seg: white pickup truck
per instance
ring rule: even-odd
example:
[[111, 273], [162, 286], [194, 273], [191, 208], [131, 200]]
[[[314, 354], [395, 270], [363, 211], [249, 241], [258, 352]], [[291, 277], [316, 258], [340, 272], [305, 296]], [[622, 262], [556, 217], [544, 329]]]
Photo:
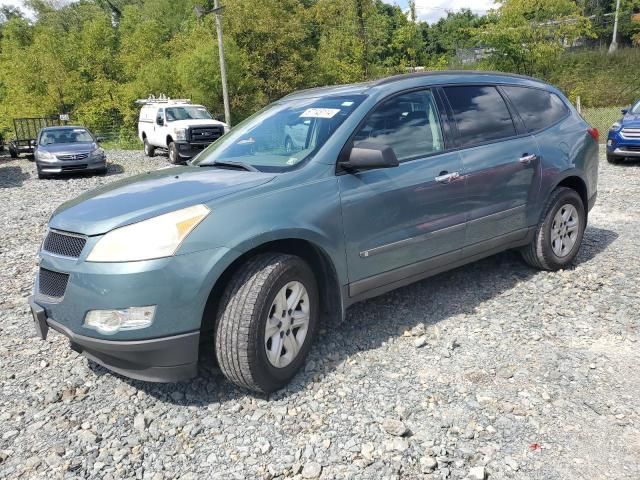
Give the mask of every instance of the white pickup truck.
[[192, 104], [188, 99], [159, 99], [151, 98], [146, 100], [139, 100], [138, 103], [143, 105], [141, 109], [138, 125], [138, 135], [144, 146], [144, 151], [147, 156], [154, 156], [156, 148], [167, 150], [170, 162], [174, 164], [182, 163], [197, 154], [227, 132], [229, 128], [225, 123], [214, 119], [204, 106]]

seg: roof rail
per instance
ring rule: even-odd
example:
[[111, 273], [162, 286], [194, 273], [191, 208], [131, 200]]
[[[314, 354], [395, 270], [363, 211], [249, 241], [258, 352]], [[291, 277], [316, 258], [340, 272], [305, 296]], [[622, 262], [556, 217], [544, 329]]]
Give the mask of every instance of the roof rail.
[[134, 102], [139, 105], [158, 104], [165, 104], [182, 103], [191, 104], [191, 99], [173, 99], [164, 95], [157, 97], [151, 95], [146, 99], [139, 99]]

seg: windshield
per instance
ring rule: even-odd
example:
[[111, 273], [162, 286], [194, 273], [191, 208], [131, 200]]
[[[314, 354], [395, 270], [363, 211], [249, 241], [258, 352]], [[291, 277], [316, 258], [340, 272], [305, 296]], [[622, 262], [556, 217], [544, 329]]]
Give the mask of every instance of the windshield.
[[192, 163], [198, 165], [211, 165], [217, 162], [232, 162], [250, 165], [261, 171], [278, 172], [293, 168], [313, 155], [330, 137], [335, 131], [362, 101], [364, 96], [333, 96], [286, 100], [272, 104], [240, 124], [200, 154]]
[[77, 143], [93, 143], [94, 141], [93, 137], [86, 129], [80, 128], [76, 128], [72, 129], [69, 128], [65, 129], [57, 129], [44, 131], [40, 138], [40, 145], [62, 144]]
[[640, 114], [640, 101], [639, 101], [632, 107], [631, 112], [631, 113], [636, 114]]
[[174, 107], [166, 108], [166, 119], [168, 122], [180, 120], [203, 119], [212, 119], [211, 114], [204, 107], [200, 106], [190, 106], [188, 107]]

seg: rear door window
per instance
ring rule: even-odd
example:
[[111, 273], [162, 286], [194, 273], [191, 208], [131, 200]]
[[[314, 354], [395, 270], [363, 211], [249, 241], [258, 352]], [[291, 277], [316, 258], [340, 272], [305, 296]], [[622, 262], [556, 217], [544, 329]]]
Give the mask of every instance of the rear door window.
[[460, 137], [460, 146], [465, 147], [510, 137], [517, 135], [511, 115], [503, 98], [494, 86], [453, 86], [443, 88], [453, 111], [454, 118]]
[[554, 124], [568, 115], [569, 111], [567, 107], [561, 99], [555, 94], [541, 89], [512, 86], [503, 86], [502, 88], [516, 108], [528, 131], [532, 132], [544, 129]]
[[395, 96], [377, 107], [360, 128], [354, 138], [354, 146], [361, 142], [370, 142], [391, 146], [400, 162], [429, 155], [442, 151], [444, 147], [442, 132], [440, 127], [439, 116], [434, 97], [430, 90], [421, 90]]

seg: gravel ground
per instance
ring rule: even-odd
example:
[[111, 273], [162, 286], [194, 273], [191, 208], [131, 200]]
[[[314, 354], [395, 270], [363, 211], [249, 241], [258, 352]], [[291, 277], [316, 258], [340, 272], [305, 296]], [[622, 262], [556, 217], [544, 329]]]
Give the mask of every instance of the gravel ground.
[[636, 247], [640, 231], [640, 164], [612, 166], [602, 161], [598, 204], [592, 213], [576, 268], [556, 273], [538, 272], [526, 267], [515, 253], [502, 254], [351, 307], [345, 324], [324, 326], [305, 368], [290, 387], [266, 399], [234, 388], [209, 364], [194, 381], [172, 385], [148, 384], [116, 376], [71, 351], [65, 339], [53, 332], [45, 343], [35, 338], [26, 302], [36, 270], [34, 258], [49, 215], [60, 202], [114, 179], [166, 165], [166, 158], [144, 159], [139, 152], [111, 152], [108, 176], [37, 181], [33, 162], [0, 158], [0, 264], [0, 478], [148, 478], [152, 479], [307, 478], [405, 478], [640, 479], [640, 362], [638, 321], [640, 265]]

